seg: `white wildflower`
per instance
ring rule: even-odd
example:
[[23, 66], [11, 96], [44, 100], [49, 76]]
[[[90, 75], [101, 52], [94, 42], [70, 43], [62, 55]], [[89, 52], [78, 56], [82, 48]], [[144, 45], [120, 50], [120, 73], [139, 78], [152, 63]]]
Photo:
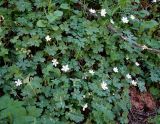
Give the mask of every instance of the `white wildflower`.
[[135, 18], [135, 16], [134, 15], [130, 15], [130, 17], [133, 21]]
[[110, 19], [110, 21], [113, 25], [114, 23], [113, 19]]
[[58, 59], [53, 59], [52, 62], [53, 66], [57, 67], [56, 66], [60, 63], [56, 60]]
[[88, 103], [86, 103], [83, 107], [83, 111], [86, 111], [84, 110], [88, 107]]
[[67, 66], [69, 65], [63, 65], [61, 70], [64, 72], [67, 72], [71, 69]]
[[123, 40], [128, 40], [128, 37], [124, 36], [122, 36]]
[[97, 13], [96, 12], [96, 10], [91, 8], [90, 10], [89, 8], [89, 12], [93, 14]]
[[105, 9], [101, 9], [101, 13], [100, 11], [101, 16], [105, 17], [106, 13], [106, 10]]
[[129, 57], [126, 57], [126, 60], [129, 60]]
[[95, 72], [93, 70], [89, 70], [89, 73], [92, 75], [94, 75]]
[[88, 93], [89, 96], [93, 95], [91, 94], [93, 93]]
[[113, 71], [117, 73], [118, 72], [118, 68], [116, 66], [115, 68], [114, 66]]
[[152, 2], [157, 2], [157, 0], [153, 0]]
[[127, 17], [122, 17], [121, 19], [123, 23], [128, 23], [129, 21]]
[[15, 82], [16, 86], [20, 86], [22, 83], [23, 82], [19, 79], [16, 81]]
[[46, 41], [50, 41], [51, 39], [52, 38], [48, 35], [45, 37]]
[[107, 85], [108, 84], [103, 81], [101, 84], [101, 86], [103, 90], [107, 90], [108, 89]]
[[131, 75], [129, 74], [128, 74], [125, 76], [129, 79], [131, 79]]
[[141, 65], [137, 62], [135, 62], [135, 65], [137, 66]]
[[131, 83], [133, 86], [137, 86], [137, 82], [134, 80], [132, 80]]

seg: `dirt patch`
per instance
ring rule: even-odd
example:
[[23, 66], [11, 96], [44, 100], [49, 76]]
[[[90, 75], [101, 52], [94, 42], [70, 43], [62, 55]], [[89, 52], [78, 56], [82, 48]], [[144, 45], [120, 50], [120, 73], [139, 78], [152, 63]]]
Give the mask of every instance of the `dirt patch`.
[[156, 102], [153, 97], [149, 92], [140, 93], [136, 88], [137, 87], [131, 87], [130, 90], [130, 96], [131, 104], [131, 108], [129, 112], [128, 119], [129, 117], [129, 124], [147, 124], [147, 120], [148, 118], [156, 115]]

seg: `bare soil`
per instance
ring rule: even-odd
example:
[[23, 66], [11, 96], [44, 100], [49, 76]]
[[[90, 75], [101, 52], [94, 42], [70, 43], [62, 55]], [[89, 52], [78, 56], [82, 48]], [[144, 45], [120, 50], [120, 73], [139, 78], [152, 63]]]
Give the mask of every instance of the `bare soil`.
[[156, 113], [157, 104], [150, 92], [139, 93], [141, 92], [139, 91], [134, 87], [131, 87], [130, 90], [130, 94], [131, 108], [129, 112], [128, 118], [129, 120], [129, 124], [148, 124], [147, 120], [149, 119], [147, 118], [153, 117], [157, 114]]

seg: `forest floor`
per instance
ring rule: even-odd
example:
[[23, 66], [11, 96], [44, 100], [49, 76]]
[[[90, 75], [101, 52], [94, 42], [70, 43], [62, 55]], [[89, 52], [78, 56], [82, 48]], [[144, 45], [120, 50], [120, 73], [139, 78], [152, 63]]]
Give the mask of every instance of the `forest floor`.
[[157, 109], [159, 105], [158, 101], [155, 100], [152, 95], [148, 92], [140, 93], [140, 91], [138, 91], [135, 87], [131, 87], [130, 90], [130, 94], [131, 108], [129, 112], [128, 118], [129, 120], [129, 124], [148, 124], [148, 119], [154, 117], [156, 114], [156, 109]]

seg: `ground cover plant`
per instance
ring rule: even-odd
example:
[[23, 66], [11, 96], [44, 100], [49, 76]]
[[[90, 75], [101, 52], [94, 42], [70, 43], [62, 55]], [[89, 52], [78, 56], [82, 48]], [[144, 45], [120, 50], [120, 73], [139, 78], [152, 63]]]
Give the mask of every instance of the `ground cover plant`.
[[[129, 114], [132, 107], [144, 111], [154, 111], [154, 117], [149, 118], [148, 122], [160, 124], [158, 102], [154, 104], [153, 99], [159, 102], [160, 96], [159, 84], [160, 80], [160, 6], [160, 2], [156, 1], [138, 0], [1, 0], [0, 3], [0, 124], [75, 124], [73, 123], [82, 124], [124, 124], [131, 123]], [[142, 102], [141, 106], [137, 100], [135, 103], [135, 98]], [[150, 98], [150, 105], [147, 101], [146, 98]]]

